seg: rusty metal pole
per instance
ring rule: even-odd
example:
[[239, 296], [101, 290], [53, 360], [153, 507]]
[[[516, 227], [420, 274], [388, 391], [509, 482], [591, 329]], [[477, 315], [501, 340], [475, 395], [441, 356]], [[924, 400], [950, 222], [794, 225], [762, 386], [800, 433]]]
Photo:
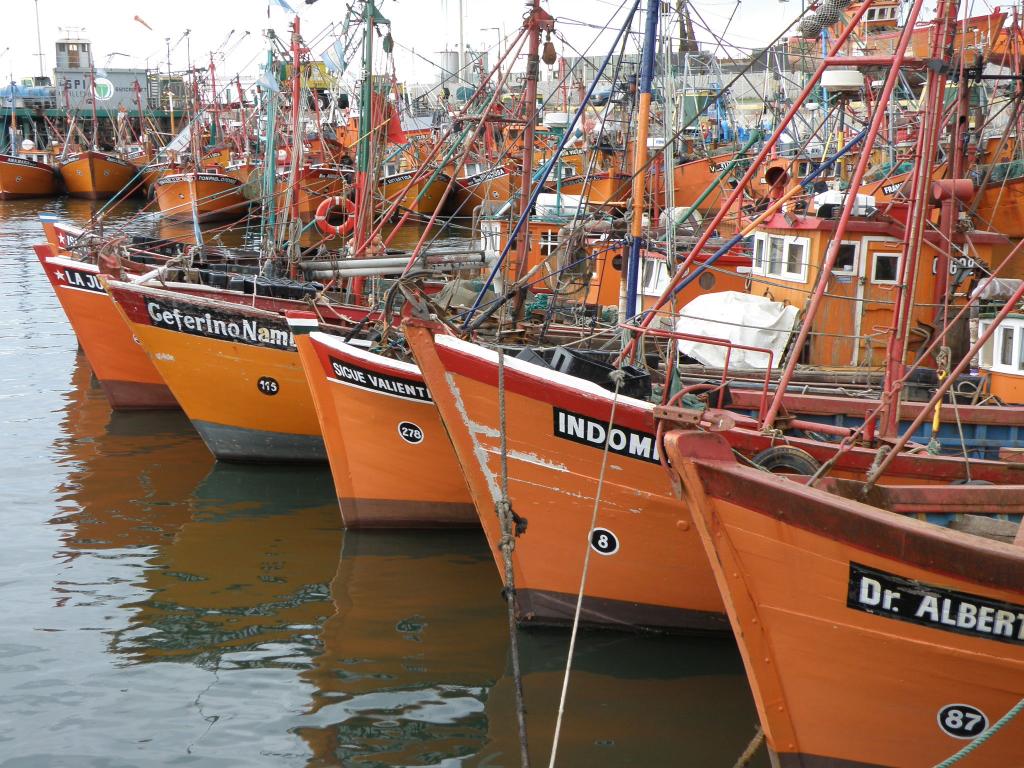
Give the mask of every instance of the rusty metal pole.
[[[677, 284], [684, 278], [690, 265], [711, 238], [715, 230], [733, 207], [740, 199], [748, 184], [757, 172], [761, 164], [772, 150], [803, 104], [814, 89], [828, 64], [824, 58], [815, 70], [802, 90], [797, 96], [775, 129], [729, 196], [709, 223], [687, 257], [679, 266], [674, 276], [651, 311], [647, 313], [640, 325], [641, 329], [648, 327], [657, 315], [657, 311], [669, 301]], [[872, 4], [872, 0], [866, 0], [857, 9], [848, 25], [838, 36], [833, 43], [828, 53], [829, 58], [840, 52], [856, 26]], [[623, 352], [629, 354], [636, 342], [634, 338]]]
[[533, 169], [533, 157], [535, 133], [535, 124], [537, 117], [537, 97], [540, 57], [540, 35], [542, 30], [550, 31], [553, 27], [553, 18], [540, 8], [540, 0], [532, 0], [532, 9], [526, 23], [529, 37], [529, 45], [526, 69], [526, 86], [524, 96], [524, 116], [525, 124], [522, 136], [523, 149], [522, 170], [522, 179], [520, 193], [520, 218], [525, 217], [526, 224], [517, 240], [516, 261], [514, 273], [518, 281], [525, 273], [528, 258], [529, 238], [529, 228], [528, 209], [530, 204]]
[[923, 0], [915, 0], [897, 44], [883, 88], [876, 103], [874, 113], [850, 183], [844, 208], [831, 241], [804, 315], [800, 329], [794, 342], [767, 413], [763, 414], [762, 429], [771, 428], [780, 409], [789, 383], [793, 375], [800, 356], [800, 352], [810, 335], [812, 325], [825, 293], [831, 273], [856, 203], [856, 196], [871, 159], [873, 144], [882, 126], [886, 113], [886, 107], [899, 78], [900, 70], [913, 34], [913, 28], [923, 6]]
[[905, 233], [905, 242], [894, 312], [894, 327], [887, 346], [883, 395], [891, 395], [890, 404], [880, 424], [879, 434], [884, 437], [894, 436], [898, 430], [902, 382], [907, 334], [913, 308], [920, 252], [926, 227], [932, 174], [941, 126], [946, 75], [941, 58], [943, 51], [952, 46], [960, 0], [941, 0], [930, 51], [930, 59], [937, 64], [929, 68], [926, 83], [928, 99], [918, 144], [918, 153], [911, 198], [912, 204]]

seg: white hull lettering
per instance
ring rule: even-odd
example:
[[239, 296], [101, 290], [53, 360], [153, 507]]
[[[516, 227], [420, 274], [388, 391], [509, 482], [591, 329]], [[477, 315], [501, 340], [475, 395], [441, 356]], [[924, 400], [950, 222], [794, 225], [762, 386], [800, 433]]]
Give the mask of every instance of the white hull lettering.
[[58, 282], [69, 288], [97, 293], [106, 293], [99, 279], [97, 274], [76, 269], [65, 267], [55, 271], [55, 276]]
[[433, 402], [425, 383], [410, 379], [376, 372], [330, 357], [330, 363], [335, 379], [346, 384], [368, 390], [380, 392], [387, 395], [420, 402]]
[[598, 449], [603, 451], [607, 441], [610, 453], [653, 463], [661, 463], [655, 435], [617, 426], [608, 429], [608, 424], [571, 411], [554, 408], [553, 429], [554, 436]]
[[286, 328], [276, 327], [252, 318], [219, 317], [211, 312], [200, 313], [192, 308], [183, 309], [177, 306], [165, 306], [159, 302], [147, 298], [146, 305], [151, 324], [155, 327], [211, 338], [257, 346], [286, 350], [295, 350], [293, 334]]
[[944, 631], [1015, 644], [1024, 645], [1024, 606], [1006, 603], [981, 596], [926, 584], [851, 562], [850, 566], [847, 601], [848, 608]]

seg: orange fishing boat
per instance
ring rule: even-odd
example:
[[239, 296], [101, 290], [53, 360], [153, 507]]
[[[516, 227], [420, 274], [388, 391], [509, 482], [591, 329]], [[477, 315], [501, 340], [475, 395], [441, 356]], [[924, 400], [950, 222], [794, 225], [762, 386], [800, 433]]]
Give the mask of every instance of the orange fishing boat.
[[0, 200], [51, 196], [57, 194], [59, 176], [53, 167], [45, 163], [5, 154], [0, 154]]
[[461, 198], [458, 204], [458, 215], [470, 216], [477, 206], [487, 205], [494, 210], [510, 200], [518, 185], [517, 179], [522, 177], [510, 172], [508, 167], [500, 165], [481, 170], [479, 163], [465, 168], [465, 173], [456, 179]]
[[415, 174], [414, 170], [383, 176], [379, 181], [379, 191], [390, 206], [401, 196], [398, 202], [400, 214], [404, 209], [410, 209], [415, 213], [430, 215], [435, 211], [448, 183], [448, 177], [442, 174], [428, 173], [411, 185], [406, 192], [402, 194]]
[[[564, 623], [572, 621], [587, 547], [593, 549], [581, 612], [584, 622], [617, 626], [699, 630], [725, 630], [723, 607], [685, 506], [674, 497], [667, 472], [660, 463], [655, 424], [646, 404], [621, 396], [615, 408], [612, 447], [598, 497], [604, 454], [603, 447], [614, 399], [612, 393], [595, 385], [506, 355], [505, 382], [509, 498], [521, 532], [512, 555], [518, 620], [528, 623]], [[500, 544], [503, 534], [494, 510], [501, 497], [501, 416], [498, 408], [497, 353], [449, 336], [434, 336], [427, 326], [406, 324], [406, 335], [454, 447], [500, 574], [505, 572]], [[592, 515], [599, 500], [599, 515], [592, 533]]]
[[[738, 642], [772, 758], [777, 766], [907, 767], [962, 764], [990, 768], [1024, 765], [1024, 611], [1024, 538], [1018, 530], [1016, 546], [953, 530], [889, 511], [882, 488], [871, 491], [872, 506], [736, 464], [729, 446], [715, 434], [675, 430], [666, 437], [666, 448], [694, 516], [695, 528], [705, 547]], [[978, 499], [967, 508], [1011, 512], [1019, 519], [1021, 489], [965, 488]], [[933, 486], [899, 502], [905, 512], [923, 514], [942, 504], [949, 486]], [[865, 492], [859, 484], [850, 495]]]
[[[574, 608], [588, 532], [594, 524], [601, 531], [591, 543], [599, 557], [587, 578], [582, 614], [586, 622], [694, 630], [720, 629], [715, 590], [708, 591], [707, 572], [695, 551], [687, 506], [676, 504], [658, 445], [659, 421], [673, 421], [672, 409], [610, 391], [591, 382], [552, 369], [505, 356], [505, 421], [507, 429], [509, 501], [526, 528], [518, 540], [513, 558], [520, 621], [552, 623], [568, 621]], [[499, 494], [501, 415], [497, 406], [497, 353], [449, 336], [432, 336], [430, 328], [412, 320], [405, 325], [406, 336], [451, 439], [499, 569], [504, 571], [499, 546], [502, 536], [493, 510]], [[709, 409], [703, 420], [716, 424], [733, 449], [760, 466], [785, 473], [794, 469], [772, 463], [779, 451], [808, 457], [813, 470], [836, 455], [838, 444], [800, 437], [787, 438], [785, 446], [760, 430], [756, 420]], [[1022, 481], [1024, 468], [1003, 462], [970, 460], [949, 456], [900, 453], [884, 475], [890, 484], [959, 483], [972, 479], [1004, 484]], [[870, 469], [877, 452], [856, 446], [838, 457], [833, 470], [839, 478], [857, 478]], [[606, 440], [609, 446], [598, 519], [592, 523]], [[670, 580], [660, 568], [684, 567], [686, 576]]]
[[[991, 175], [989, 182], [978, 193], [979, 199], [972, 205], [979, 227], [996, 231], [1013, 238], [1024, 237], [1024, 163], [1018, 161], [995, 166], [998, 172]], [[984, 167], [978, 167], [975, 172], [981, 174], [985, 172]]]
[[[734, 158], [734, 154], [725, 153], [677, 164], [673, 169], [674, 199], [675, 206], [684, 207], [691, 207]], [[732, 190], [724, 179], [718, 187], [697, 206], [697, 210], [703, 214], [716, 213]], [[664, 198], [664, 176], [659, 174], [657, 195]]]
[[[344, 525], [352, 528], [478, 526], [477, 515], [449, 439], [417, 366], [380, 356], [324, 332], [307, 333], [309, 320], [288, 316], [322, 430]], [[396, 482], [396, 469], [401, 472], [402, 482]]]
[[155, 196], [161, 214], [173, 219], [192, 220], [194, 208], [200, 222], [206, 222], [240, 218], [245, 215], [250, 201], [243, 194], [243, 182], [234, 176], [210, 170], [206, 170], [199, 173], [189, 172], [164, 175], [155, 181]]
[[140, 172], [142, 176], [142, 183], [141, 187], [144, 195], [148, 199], [154, 195], [156, 182], [161, 178], [168, 175], [181, 172], [180, 165], [175, 161], [161, 161], [147, 164], [141, 167]]
[[[100, 280], [98, 266], [57, 254], [57, 247], [47, 244], [34, 246], [35, 252], [52, 287], [112, 408], [118, 410], [178, 408], [176, 400], [151, 362], [122, 321]], [[67, 235], [60, 230], [58, 242], [67, 243]]]
[[624, 208], [631, 192], [632, 177], [626, 172], [611, 170], [594, 172], [588, 175], [565, 176], [559, 183], [559, 189], [562, 194], [584, 196], [587, 202], [592, 205]]
[[[344, 196], [351, 182], [351, 170], [338, 165], [318, 164], [305, 167], [299, 170], [299, 179], [295, 187], [299, 217], [306, 222], [313, 219], [319, 206], [326, 198]], [[277, 200], [280, 205], [284, 199], [283, 190], [278, 192]], [[281, 180], [282, 187], [286, 181]]]
[[71, 155], [59, 165], [59, 172], [69, 195], [90, 199], [106, 199], [115, 196], [130, 183], [139, 171], [134, 164], [110, 153], [90, 150]]
[[226, 460], [309, 462], [324, 461], [326, 456], [317, 418], [289, 327], [281, 313], [209, 298], [110, 280], [107, 287], [132, 335], [137, 339], [214, 456]]

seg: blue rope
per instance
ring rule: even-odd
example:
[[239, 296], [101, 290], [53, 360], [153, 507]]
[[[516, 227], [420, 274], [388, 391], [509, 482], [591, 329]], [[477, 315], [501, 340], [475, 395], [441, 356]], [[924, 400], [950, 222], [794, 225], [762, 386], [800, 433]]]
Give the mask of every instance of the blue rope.
[[937, 765], [933, 768], [948, 768], [958, 762], [982, 745], [1018, 715], [1024, 708], [1024, 697], [1017, 704], [998, 721], [955, 754]]

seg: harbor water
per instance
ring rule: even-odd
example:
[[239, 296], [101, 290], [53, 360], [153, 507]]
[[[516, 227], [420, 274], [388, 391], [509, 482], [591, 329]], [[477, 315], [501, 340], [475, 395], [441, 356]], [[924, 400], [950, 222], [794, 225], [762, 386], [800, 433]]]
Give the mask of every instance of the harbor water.
[[[343, 532], [328, 469], [216, 464], [182, 413], [111, 413], [30, 246], [42, 238], [37, 213], [47, 210], [82, 223], [93, 209], [83, 201], [0, 202], [0, 312], [0, 395], [2, 532], [0, 551], [0, 768], [63, 766], [517, 766], [519, 754], [506, 616], [496, 570], [482, 535], [476, 532]], [[577, 643], [559, 752], [561, 766], [732, 766], [754, 733], [757, 717], [736, 646], [729, 638], [693, 638], [583, 632]], [[531, 757], [535, 765], [547, 765], [569, 640], [568, 630], [528, 630], [519, 633]], [[751, 765], [768, 765], [763, 750]]]

